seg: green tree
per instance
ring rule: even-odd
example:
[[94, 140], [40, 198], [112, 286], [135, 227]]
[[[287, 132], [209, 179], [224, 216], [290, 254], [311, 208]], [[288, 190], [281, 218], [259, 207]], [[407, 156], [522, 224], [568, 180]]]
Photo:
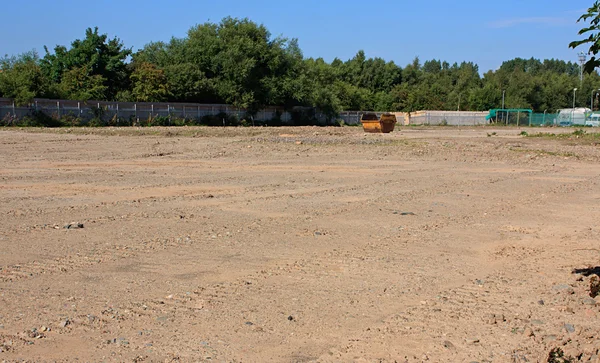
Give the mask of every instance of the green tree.
[[141, 64], [137, 65], [131, 75], [132, 93], [136, 101], [145, 102], [158, 102], [166, 100], [169, 95], [168, 84], [163, 70], [159, 69], [154, 65], [143, 61]]
[[[45, 47], [46, 54], [41, 61], [41, 66], [44, 74], [56, 84], [62, 84], [64, 76], [68, 78], [67, 82], [59, 90], [72, 92], [62, 95], [74, 99], [78, 96], [91, 95], [100, 99], [114, 100], [119, 92], [129, 87], [129, 76], [125, 59], [132, 53], [118, 38], [108, 39], [107, 34], [99, 34], [97, 28], [87, 28], [83, 41], [78, 39], [72, 42], [69, 50], [64, 46], [56, 46], [53, 54]], [[71, 88], [77, 84], [81, 87], [93, 87], [90, 89], [83, 89]], [[104, 87], [97, 86], [99, 79]], [[88, 76], [88, 80], [83, 79]]]
[[[453, 64], [435, 59], [422, 63], [418, 57], [403, 68], [381, 58], [369, 58], [362, 49], [346, 62], [336, 57], [330, 64], [320, 58], [305, 58], [296, 39], [272, 37], [266, 27], [246, 19], [225, 18], [217, 24], [209, 22], [192, 27], [183, 38], [174, 38], [166, 42], [151, 42], [133, 55], [117, 37], [111, 39], [94, 29], [87, 29], [83, 39], [74, 41], [69, 47], [57, 46], [41, 60], [34, 53], [3, 59], [0, 64], [0, 95], [14, 98], [20, 103], [26, 103], [35, 97], [55, 97], [79, 99], [192, 102], [207, 103], [230, 103], [252, 115], [267, 105], [279, 105], [311, 120], [319, 111], [331, 119], [341, 110], [413, 111], [420, 110], [484, 110], [502, 106], [502, 91], [506, 92], [505, 107], [531, 107], [535, 112], [552, 111], [572, 105], [573, 88], [577, 87], [577, 106], [589, 106], [591, 94], [600, 87], [600, 76], [595, 72], [585, 75], [581, 86], [579, 82], [579, 65], [555, 59], [546, 60], [517, 58], [505, 61], [497, 70], [488, 72], [482, 77], [476, 64], [467, 61]], [[592, 54], [598, 51], [600, 23], [598, 11], [598, 0], [580, 20], [591, 24], [580, 32], [590, 37], [570, 44], [576, 46], [589, 43]]]
[[216, 86], [218, 94], [227, 102], [237, 107], [247, 109], [252, 115], [266, 105], [268, 89], [262, 81], [270, 75], [273, 58], [272, 48], [279, 46], [283, 40], [279, 39], [271, 40], [269, 31], [262, 25], [258, 25], [246, 19], [225, 18], [219, 25], [217, 29], [217, 35], [219, 51], [214, 58], [215, 64], [218, 68], [217, 82]]
[[78, 100], [103, 100], [106, 94], [107, 87], [102, 76], [93, 74], [87, 65], [82, 67], [75, 67], [64, 72], [61, 78], [61, 82], [54, 87], [54, 91], [60, 98]]
[[576, 48], [580, 46], [589, 44], [589, 53], [594, 55], [585, 63], [585, 69], [587, 72], [591, 72], [596, 68], [600, 66], [600, 60], [595, 57], [600, 50], [600, 1], [597, 0], [588, 10], [587, 13], [583, 14], [578, 20], [578, 22], [584, 21], [585, 22], [589, 22], [589, 26], [584, 27], [579, 31], [579, 35], [584, 35], [589, 34], [586, 38], [574, 41], [569, 44], [569, 47]]
[[268, 104], [279, 104], [291, 107], [307, 100], [307, 93], [304, 88], [306, 81], [303, 76], [302, 53], [295, 39], [273, 38], [266, 28], [247, 19], [236, 19], [227, 17], [218, 24], [207, 23], [196, 26], [188, 30], [187, 37], [180, 39], [173, 39], [168, 43], [151, 43], [133, 56], [135, 62], [149, 62], [164, 71], [174, 101], [183, 101], [229, 103], [239, 108], [244, 108], [252, 115]]
[[34, 50], [15, 57], [6, 57], [0, 60], [0, 96], [14, 99], [16, 104], [23, 105], [30, 103], [36, 97], [42, 97], [46, 95], [49, 84], [40, 67], [38, 55]]

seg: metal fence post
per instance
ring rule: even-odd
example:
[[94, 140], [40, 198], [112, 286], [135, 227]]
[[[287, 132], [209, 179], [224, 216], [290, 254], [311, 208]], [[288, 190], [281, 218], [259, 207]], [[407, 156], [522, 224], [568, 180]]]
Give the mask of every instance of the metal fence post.
[[60, 118], [60, 101], [57, 101], [57, 113], [59, 120]]
[[13, 117], [16, 117], [16, 110], [15, 103], [14, 100], [12, 104], [13, 112]]
[[544, 111], [543, 122], [544, 127], [546, 124], [545, 120], [546, 118], [546, 110]]

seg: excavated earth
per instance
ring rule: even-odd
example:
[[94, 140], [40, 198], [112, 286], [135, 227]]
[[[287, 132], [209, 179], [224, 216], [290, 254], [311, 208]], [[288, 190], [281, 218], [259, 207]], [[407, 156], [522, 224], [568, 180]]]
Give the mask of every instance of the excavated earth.
[[600, 269], [600, 146], [594, 139], [576, 135], [566, 138], [521, 136], [520, 131], [574, 132], [570, 129], [462, 128], [402, 128], [390, 134], [364, 134], [360, 128], [186, 128], [0, 129], [0, 362], [194, 362], [529, 362], [600, 361], [600, 297], [596, 298]]

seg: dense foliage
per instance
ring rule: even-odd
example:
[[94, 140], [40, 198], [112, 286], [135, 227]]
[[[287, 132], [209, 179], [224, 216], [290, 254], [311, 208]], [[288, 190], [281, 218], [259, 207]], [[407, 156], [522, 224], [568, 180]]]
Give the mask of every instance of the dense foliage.
[[315, 107], [332, 117], [342, 110], [410, 111], [427, 109], [444, 110], [485, 110], [501, 107], [504, 90], [506, 107], [531, 108], [538, 112], [551, 111], [572, 106], [573, 89], [577, 86], [577, 106], [589, 106], [591, 94], [600, 87], [600, 78], [596, 72], [588, 73], [580, 85], [578, 64], [559, 60], [515, 59], [504, 62], [500, 68], [481, 75], [478, 66], [472, 62], [450, 63], [438, 60], [429, 60], [422, 63], [418, 58], [403, 68], [390, 61], [379, 58], [367, 58], [363, 50], [347, 61], [336, 59], [329, 63], [322, 59], [304, 58], [297, 40], [271, 36], [266, 28], [247, 19], [224, 18], [220, 23], [206, 23], [192, 27], [184, 38], [174, 38], [167, 42], [153, 42], [134, 53], [117, 38], [111, 39], [94, 29], [87, 29], [83, 39], [73, 41], [70, 47], [58, 46], [40, 58], [34, 51], [0, 60], [0, 96], [14, 98], [18, 104], [25, 104], [35, 97], [85, 100], [158, 101], [210, 103], [228, 103], [246, 110], [252, 115], [266, 105], [280, 105], [288, 109], [298, 106]]
[[593, 55], [587, 62], [585, 66], [585, 71], [590, 72], [596, 68], [600, 67], [600, 60], [595, 57], [600, 50], [600, 1], [596, 0], [586, 13], [581, 16], [578, 20], [578, 22], [588, 22], [587, 26], [579, 31], [579, 35], [588, 35], [588, 37], [583, 39], [571, 42], [569, 47], [574, 48], [583, 45], [589, 45], [589, 53]]

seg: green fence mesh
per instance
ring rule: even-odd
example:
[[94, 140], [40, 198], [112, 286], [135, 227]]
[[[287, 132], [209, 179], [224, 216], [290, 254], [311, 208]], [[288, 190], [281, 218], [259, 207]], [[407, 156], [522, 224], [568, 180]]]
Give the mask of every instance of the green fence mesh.
[[547, 114], [539, 113], [536, 113], [532, 114], [531, 119], [529, 125], [534, 126], [550, 126], [556, 124], [557, 118], [558, 118], [558, 114], [551, 114], [545, 113]]
[[498, 124], [512, 125], [527, 126], [550, 126], [558, 124], [558, 114], [554, 113], [540, 113], [518, 112], [498, 112], [498, 115], [495, 121]]

